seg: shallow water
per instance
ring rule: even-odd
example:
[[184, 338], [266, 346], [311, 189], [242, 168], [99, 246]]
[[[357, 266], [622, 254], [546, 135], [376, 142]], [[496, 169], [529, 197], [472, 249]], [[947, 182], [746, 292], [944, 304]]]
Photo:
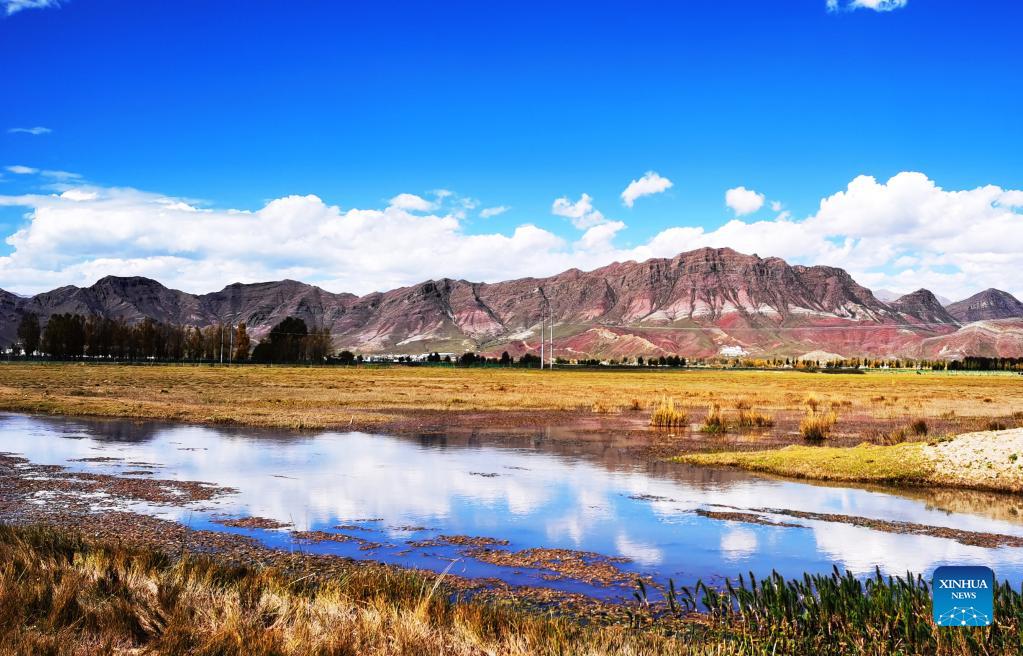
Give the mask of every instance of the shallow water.
[[[112, 421], [87, 421], [0, 414], [0, 451], [19, 454], [35, 463], [63, 465], [70, 470], [117, 474], [146, 467], [128, 463], [153, 463], [153, 478], [205, 481], [238, 489], [236, 493], [210, 501], [174, 506], [128, 503], [125, 507], [200, 528], [244, 534], [276, 547], [338, 554], [473, 576], [497, 577], [511, 583], [546, 586], [611, 598], [628, 593], [621, 587], [593, 585], [569, 579], [550, 580], [550, 571], [493, 566], [464, 556], [457, 546], [412, 547], [407, 542], [443, 535], [483, 536], [509, 540], [508, 550], [542, 547], [586, 551], [630, 559], [621, 569], [683, 584], [717, 581], [751, 571], [764, 576], [774, 569], [787, 576], [830, 571], [833, 565], [864, 575], [879, 567], [885, 574], [929, 573], [942, 564], [981, 564], [991, 566], [1000, 579], [1023, 582], [1023, 549], [967, 546], [946, 538], [889, 533], [842, 523], [775, 517], [802, 527], [771, 526], [709, 518], [694, 513], [698, 509], [725, 511], [774, 508], [850, 515], [1023, 536], [1012, 498], [966, 492], [970, 503], [956, 504], [955, 492], [885, 491], [804, 484], [740, 473], [637, 460], [608, 440], [566, 442], [546, 439], [544, 431], [522, 438], [470, 435], [399, 437], [351, 432], [295, 433]], [[380, 545], [365, 551], [358, 542], [296, 542], [288, 530], [234, 529], [212, 522], [222, 517], [266, 517], [292, 525], [295, 530], [319, 530], [356, 536]], [[74, 462], [99, 456], [121, 459], [113, 462]], [[948, 508], [978, 509], [973, 512], [955, 512]], [[337, 530], [338, 524], [362, 527]]]

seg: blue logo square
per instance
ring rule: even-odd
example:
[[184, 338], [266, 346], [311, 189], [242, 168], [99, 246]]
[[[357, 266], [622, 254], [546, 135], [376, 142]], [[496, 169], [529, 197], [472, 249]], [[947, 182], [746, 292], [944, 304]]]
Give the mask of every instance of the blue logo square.
[[989, 626], [993, 620], [993, 599], [994, 573], [990, 568], [981, 566], [942, 566], [935, 570], [932, 580], [933, 616], [935, 623], [941, 626]]

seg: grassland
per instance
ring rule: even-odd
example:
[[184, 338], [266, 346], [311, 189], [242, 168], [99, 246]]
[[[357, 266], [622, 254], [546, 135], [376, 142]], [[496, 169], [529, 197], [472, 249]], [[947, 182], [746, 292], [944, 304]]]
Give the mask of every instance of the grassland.
[[678, 456], [676, 460], [693, 464], [711, 466], [728, 466], [792, 477], [814, 480], [906, 484], [940, 484], [933, 465], [924, 455], [924, 443], [906, 443], [890, 446], [865, 444], [852, 447], [828, 447], [793, 445], [769, 451], [706, 453]]
[[526, 613], [506, 605], [456, 599], [440, 578], [409, 572], [354, 568], [339, 578], [313, 578], [277, 568], [226, 562], [199, 554], [170, 554], [147, 547], [101, 540], [54, 528], [0, 526], [0, 654], [88, 654], [211, 655], [364, 654], [393, 655], [662, 654], [715, 656], [753, 654], [928, 654], [954, 656], [977, 653], [1020, 653], [1023, 597], [1005, 584], [995, 590], [996, 624], [988, 629], [938, 628], [931, 623], [928, 585], [920, 579], [874, 579], [866, 583], [837, 574], [790, 581], [772, 576], [749, 588], [744, 581], [723, 591], [701, 586], [669, 592], [667, 603], [647, 603], [645, 588], [623, 621], [588, 623], [551, 614]]
[[383, 368], [224, 367], [155, 365], [0, 363], [0, 409], [77, 416], [100, 416], [289, 428], [322, 428], [377, 424], [427, 411], [452, 415], [468, 413], [594, 413], [608, 415], [649, 412], [666, 397], [701, 412], [715, 404], [728, 411], [751, 408], [773, 415], [791, 413], [797, 426], [808, 400], [839, 412], [839, 435], [843, 427], [860, 438], [867, 420], [908, 423], [917, 418], [926, 418], [938, 431], [942, 422], [959, 427], [970, 419], [1005, 418], [1023, 410], [1023, 377], [997, 374], [882, 372], [851, 376], [776, 371], [670, 370], [604, 371], [389, 367]]

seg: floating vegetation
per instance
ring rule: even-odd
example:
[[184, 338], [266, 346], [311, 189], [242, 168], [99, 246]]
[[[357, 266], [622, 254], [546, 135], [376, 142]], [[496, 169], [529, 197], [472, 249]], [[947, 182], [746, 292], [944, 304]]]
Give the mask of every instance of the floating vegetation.
[[505, 546], [509, 544], [509, 540], [478, 536], [456, 535], [440, 535], [434, 538], [407, 542], [411, 546], [419, 548], [454, 545], [461, 546], [483, 547], [500, 545]]
[[925, 535], [953, 540], [962, 544], [987, 548], [1008, 547], [1023, 548], [1023, 537], [1009, 535], [961, 530], [948, 527], [927, 525], [908, 522], [883, 520], [857, 516], [771, 508], [751, 509], [757, 513], [768, 513], [803, 519], [842, 523], [890, 533]]
[[213, 522], [222, 525], [231, 527], [251, 529], [277, 529], [286, 528], [291, 525], [273, 519], [260, 517], [244, 517], [230, 519], [226, 518], [218, 519], [214, 519]]
[[650, 425], [658, 428], [673, 429], [685, 428], [688, 426], [689, 418], [686, 408], [673, 399], [665, 396], [654, 410], [651, 416]]
[[625, 583], [633, 576], [616, 567], [616, 563], [627, 563], [631, 561], [626, 558], [605, 556], [597, 553], [553, 548], [536, 548], [513, 552], [482, 547], [463, 551], [464, 555], [481, 561], [500, 566], [547, 570], [553, 573], [542, 575], [547, 581], [568, 578], [589, 583], [598, 583], [607, 585]]
[[786, 522], [772, 520], [761, 515], [747, 512], [723, 511], [715, 511], [699, 508], [693, 512], [697, 515], [711, 519], [749, 523], [771, 526], [785, 527], [790, 528], [806, 528], [804, 525]]

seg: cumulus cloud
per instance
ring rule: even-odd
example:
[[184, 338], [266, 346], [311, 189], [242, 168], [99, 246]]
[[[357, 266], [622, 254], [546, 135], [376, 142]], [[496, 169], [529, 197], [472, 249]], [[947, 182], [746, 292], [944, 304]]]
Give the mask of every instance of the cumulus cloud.
[[672, 187], [673, 185], [672, 181], [664, 177], [653, 171], [649, 171], [637, 180], [632, 180], [626, 188], [621, 194], [622, 201], [628, 207], [633, 207], [635, 200], [641, 197], [661, 193]]
[[388, 289], [446, 275], [482, 281], [549, 275], [573, 267], [591, 269], [611, 262], [666, 257], [701, 247], [730, 247], [746, 253], [781, 257], [794, 264], [825, 264], [845, 268], [868, 287], [911, 290], [924, 287], [955, 300], [992, 286], [1023, 297], [1023, 191], [990, 185], [966, 190], [945, 190], [921, 173], [902, 172], [885, 181], [859, 175], [843, 189], [824, 198], [812, 215], [796, 220], [785, 211], [771, 219], [753, 221], [736, 218], [713, 230], [688, 224], [669, 227], [628, 248], [618, 244], [627, 226], [601, 216], [586, 193], [573, 203], [565, 197], [554, 202], [555, 213], [570, 219], [585, 231], [573, 242], [528, 222], [506, 232], [469, 233], [464, 227], [458, 203], [445, 203], [446, 211], [427, 211], [391, 204], [381, 209], [340, 208], [311, 195], [278, 198], [257, 209], [209, 209], [183, 199], [139, 190], [93, 186], [73, 181], [58, 193], [0, 196], [0, 206], [27, 207], [26, 223], [6, 238], [11, 253], [0, 258], [0, 288], [23, 293], [38, 292], [66, 284], [90, 284], [104, 275], [145, 275], [181, 289], [203, 293], [236, 281], [250, 282], [291, 277], [318, 284], [330, 290], [360, 293]]
[[2, 7], [6, 15], [9, 16], [26, 9], [37, 9], [53, 7], [59, 7], [61, 3], [60, 0], [0, 0], [0, 7]]
[[908, 0], [846, 0], [843, 4], [842, 0], [827, 0], [826, 5], [829, 11], [851, 11], [857, 9], [869, 9], [878, 12], [887, 12], [902, 8], [908, 5]]
[[765, 201], [764, 195], [741, 186], [736, 188], [728, 189], [725, 193], [725, 204], [734, 211], [736, 216], [740, 216], [753, 213], [759, 210], [763, 205]]
[[484, 219], [493, 217], [504, 213], [511, 209], [509, 206], [500, 205], [502, 206], [489, 207], [483, 209], [479, 212], [479, 216]]
[[[390, 206], [401, 210], [425, 212], [433, 210], [437, 208], [437, 203], [429, 201], [417, 195], [409, 193], [401, 193], [389, 200]], [[443, 193], [436, 194], [441, 200], [451, 194], [445, 190], [439, 190]]]
[[5, 167], [8, 172], [20, 175], [32, 175], [38, 173], [38, 169], [31, 167], [20, 165], [13, 165]]
[[16, 127], [8, 129], [8, 133], [16, 134], [17, 133], [22, 133], [36, 136], [51, 133], [52, 129], [42, 126], [37, 126], [28, 128], [20, 127]]
[[555, 215], [564, 217], [569, 219], [575, 227], [584, 230], [603, 223], [607, 221], [603, 214], [592, 206], [592, 198], [584, 192], [578, 201], [573, 203], [566, 197], [560, 197], [553, 202], [551, 211]]

